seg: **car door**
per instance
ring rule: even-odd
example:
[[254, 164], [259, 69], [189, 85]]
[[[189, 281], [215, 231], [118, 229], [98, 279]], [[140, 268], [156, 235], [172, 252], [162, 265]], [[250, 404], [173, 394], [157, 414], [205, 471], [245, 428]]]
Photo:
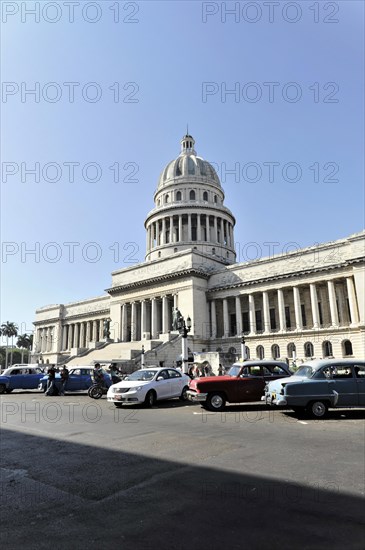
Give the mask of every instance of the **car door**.
[[156, 378], [155, 389], [157, 394], [157, 398], [160, 399], [167, 398], [171, 396], [171, 381], [168, 374], [168, 369], [164, 369], [158, 373]]
[[236, 397], [235, 402], [242, 402], [259, 401], [264, 391], [265, 384], [261, 365], [251, 365], [243, 368], [240, 375], [236, 378]]
[[82, 382], [81, 377], [81, 369], [77, 368], [79, 369], [71, 369], [69, 373], [69, 376], [68, 381], [66, 385], [66, 390], [71, 391], [79, 390]]
[[14, 368], [8, 375], [9, 377], [9, 388], [12, 389], [23, 389], [24, 387], [24, 382], [25, 384], [24, 378], [23, 369]]
[[181, 374], [176, 371], [172, 369], [168, 369], [168, 371], [170, 382], [170, 387], [171, 395], [169, 396], [173, 397], [180, 396], [182, 392], [183, 386], [184, 385], [183, 380]]
[[331, 367], [332, 373], [329, 381], [330, 391], [336, 391], [338, 394], [337, 406], [353, 406], [358, 404], [358, 388], [357, 381], [355, 378], [353, 370], [349, 364], [342, 364], [340, 363]]
[[357, 386], [358, 392], [358, 404], [361, 405], [365, 405], [365, 365], [356, 365], [355, 363], [354, 368], [355, 378]]
[[26, 389], [32, 389], [37, 388], [38, 384], [39, 377], [36, 374], [36, 372], [34, 368], [26, 368], [28, 369], [24, 369], [23, 382], [23, 388]]

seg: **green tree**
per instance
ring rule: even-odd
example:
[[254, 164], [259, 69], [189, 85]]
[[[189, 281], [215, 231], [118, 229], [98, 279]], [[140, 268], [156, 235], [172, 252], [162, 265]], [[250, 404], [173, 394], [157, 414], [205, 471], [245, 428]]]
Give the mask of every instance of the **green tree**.
[[21, 349], [21, 363], [25, 362], [24, 361], [24, 350], [28, 350], [28, 361], [27, 361], [29, 364], [29, 351], [31, 350], [33, 342], [33, 335], [23, 334], [18, 336], [17, 343], [17, 347]]
[[[7, 368], [8, 364], [8, 343], [10, 337], [12, 340], [12, 345], [13, 343], [13, 337], [18, 335], [18, 326], [13, 322], [6, 321], [8, 322], [2, 324], [0, 328], [1, 334], [5, 336], [6, 336], [7, 342], [6, 347], [5, 368]], [[12, 366], [13, 355], [13, 351], [11, 348], [11, 364]]]

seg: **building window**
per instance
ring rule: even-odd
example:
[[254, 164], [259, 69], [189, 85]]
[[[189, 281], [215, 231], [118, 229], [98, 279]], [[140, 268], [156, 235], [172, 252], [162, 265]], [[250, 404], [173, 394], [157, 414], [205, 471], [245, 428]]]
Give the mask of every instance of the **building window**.
[[262, 332], [262, 315], [261, 310], [256, 310], [255, 313], [256, 324], [256, 328], [257, 332]]
[[277, 326], [276, 323], [275, 308], [270, 308], [270, 326], [271, 330], [276, 330]]
[[237, 353], [237, 351], [235, 347], [230, 347], [228, 351], [229, 354], [233, 355]]
[[324, 341], [322, 345], [323, 355], [325, 357], [332, 357], [333, 355], [332, 345], [330, 341]]
[[204, 201], [208, 201], [208, 193], [205, 191], [203, 194], [203, 199]]
[[257, 358], [261, 360], [264, 359], [264, 347], [262, 345], [258, 345], [256, 349], [256, 354]]
[[158, 257], [161, 257], [161, 251], [158, 252]]
[[250, 348], [247, 346], [245, 346], [245, 357], [246, 359], [250, 359]]
[[249, 314], [246, 310], [246, 312], [242, 312], [242, 329], [244, 333], [249, 333], [250, 329], [249, 322]]
[[278, 345], [277, 344], [273, 344], [271, 348], [272, 356], [273, 359], [278, 359], [280, 356], [280, 349]]
[[304, 354], [306, 358], [310, 358], [314, 356], [314, 351], [313, 344], [310, 342], [306, 342], [304, 345]]
[[215, 255], [216, 253], [216, 249], [214, 248], [212, 248], [212, 254]]
[[289, 306], [285, 306], [285, 312], [286, 326], [289, 330], [291, 327], [291, 321], [290, 314], [290, 310]]
[[296, 353], [296, 347], [294, 343], [289, 343], [287, 347], [287, 353], [289, 358], [294, 358]]
[[168, 193], [165, 197], [165, 203], [168, 203], [169, 201], [169, 197]]
[[175, 247], [174, 249], [174, 253], [176, 253], [178, 250], [179, 249]]
[[195, 200], [196, 196], [195, 191], [193, 190], [191, 190], [189, 194], [189, 199], [191, 200]]
[[322, 307], [321, 302], [318, 302], [319, 321], [320, 325], [323, 325], [323, 318]]
[[217, 195], [214, 195], [214, 203], [217, 203]]
[[176, 194], [176, 201], [181, 201], [182, 199], [182, 195], [181, 191], [177, 191]]
[[306, 313], [305, 309], [305, 305], [303, 304], [301, 304], [301, 308], [302, 320], [303, 327], [306, 327], [307, 325]]
[[352, 356], [353, 354], [352, 344], [351, 341], [347, 340], [344, 340], [342, 343], [343, 352], [343, 356]]

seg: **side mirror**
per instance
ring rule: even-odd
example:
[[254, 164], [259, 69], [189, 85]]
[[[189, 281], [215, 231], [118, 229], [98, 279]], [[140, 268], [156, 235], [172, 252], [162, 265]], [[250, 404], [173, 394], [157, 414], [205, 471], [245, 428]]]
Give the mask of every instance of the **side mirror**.
[[158, 377], [157, 377], [156, 381], [159, 381], [164, 379], [164, 377], [160, 376]]

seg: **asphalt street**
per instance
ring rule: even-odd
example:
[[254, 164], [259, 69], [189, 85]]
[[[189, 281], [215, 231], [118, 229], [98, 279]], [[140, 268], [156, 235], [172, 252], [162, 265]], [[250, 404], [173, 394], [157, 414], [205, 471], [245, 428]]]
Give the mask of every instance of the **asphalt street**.
[[112, 549], [235, 549], [365, 549], [365, 409], [351, 409], [332, 411], [326, 420], [297, 419], [292, 412], [271, 409], [260, 403], [228, 407], [224, 413], [208, 413], [198, 405], [175, 400], [162, 402], [151, 409], [141, 407], [117, 409], [104, 398], [96, 402], [83, 393], [50, 398], [31, 390], [1, 396], [1, 545], [3, 549], [77, 549], [81, 548]]

